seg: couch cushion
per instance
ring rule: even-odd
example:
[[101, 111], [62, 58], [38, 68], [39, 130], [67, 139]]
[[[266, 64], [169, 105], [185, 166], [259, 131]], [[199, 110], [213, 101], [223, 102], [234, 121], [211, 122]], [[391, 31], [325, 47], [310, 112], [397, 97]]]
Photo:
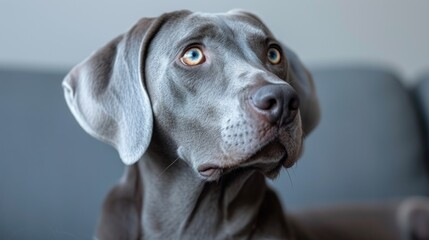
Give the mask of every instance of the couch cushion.
[[424, 195], [429, 193], [428, 175], [424, 166], [424, 152], [425, 148], [421, 122], [419, 121], [417, 111], [408, 91], [401, 83], [397, 76], [383, 69], [351, 67], [313, 69], [315, 82], [320, 100], [322, 117], [320, 124], [312, 134], [306, 139], [304, 154], [295, 167], [283, 174], [274, 183], [286, 204], [291, 208], [313, 207], [330, 204], [350, 202], [364, 200], [376, 200], [394, 198], [409, 195]]

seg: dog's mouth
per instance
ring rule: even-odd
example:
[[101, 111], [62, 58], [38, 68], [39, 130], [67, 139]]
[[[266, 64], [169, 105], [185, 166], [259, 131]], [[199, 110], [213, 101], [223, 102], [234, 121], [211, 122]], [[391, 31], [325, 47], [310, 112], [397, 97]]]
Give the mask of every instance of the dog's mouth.
[[240, 171], [258, 171], [262, 173], [269, 178], [275, 178], [279, 173], [282, 167], [289, 168], [294, 164], [294, 161], [289, 159], [287, 151], [285, 147], [281, 144], [279, 140], [273, 140], [262, 147], [256, 151], [248, 157], [227, 166], [224, 166], [212, 163], [208, 163], [200, 165], [197, 170], [201, 177], [209, 181], [217, 180], [224, 175], [234, 173]]

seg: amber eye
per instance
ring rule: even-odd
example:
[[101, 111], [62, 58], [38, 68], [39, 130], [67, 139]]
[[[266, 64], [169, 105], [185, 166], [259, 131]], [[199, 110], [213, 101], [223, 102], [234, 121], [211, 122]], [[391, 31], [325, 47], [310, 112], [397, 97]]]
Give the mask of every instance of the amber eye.
[[195, 47], [188, 49], [182, 56], [180, 59], [180, 60], [184, 65], [193, 66], [201, 64], [205, 62], [205, 57], [203, 52], [200, 48]]
[[280, 63], [282, 58], [280, 51], [277, 48], [273, 47], [268, 48], [267, 57], [269, 61], [271, 64], [275, 65]]

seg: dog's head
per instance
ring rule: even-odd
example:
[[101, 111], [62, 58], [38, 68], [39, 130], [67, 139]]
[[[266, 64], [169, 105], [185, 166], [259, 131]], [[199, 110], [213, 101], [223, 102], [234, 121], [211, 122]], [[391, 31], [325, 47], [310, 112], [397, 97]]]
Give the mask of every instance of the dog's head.
[[81, 126], [93, 136], [116, 147], [124, 163], [131, 164], [139, 160], [146, 151], [152, 150], [171, 158], [179, 158], [187, 163], [203, 178], [213, 180], [230, 171], [243, 168], [259, 169], [268, 176], [275, 176], [282, 166], [290, 167], [298, 158], [302, 148], [302, 139], [317, 125], [319, 114], [317, 100], [311, 76], [294, 53], [277, 41], [264, 24], [255, 15], [237, 11], [224, 14], [205, 14], [182, 11], [165, 14], [158, 18], [143, 19], [125, 34], [117, 38], [73, 69], [65, 79], [63, 84], [68, 105]]

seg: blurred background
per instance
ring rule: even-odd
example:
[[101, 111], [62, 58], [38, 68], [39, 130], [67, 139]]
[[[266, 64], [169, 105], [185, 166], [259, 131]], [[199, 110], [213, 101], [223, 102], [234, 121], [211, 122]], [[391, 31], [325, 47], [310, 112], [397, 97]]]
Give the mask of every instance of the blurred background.
[[141, 17], [153, 17], [169, 11], [184, 9], [207, 12], [222, 12], [238, 8], [256, 13], [278, 38], [295, 51], [312, 72], [318, 92], [322, 114], [321, 122], [315, 131], [307, 137], [303, 156], [296, 166], [283, 172], [279, 178], [272, 182], [286, 207], [290, 211], [354, 203], [384, 202], [411, 196], [429, 196], [428, 168], [429, 84], [429, 0], [371, 0], [349, 1], [336, 0], [264, 1], [257, 0], [235, 1], [226, 0], [208, 1], [187, 0], [177, 1], [126, 1], [76, 0], [72, 1], [34, 0], [0, 0], [0, 239], [71, 239], [76, 240], [91, 239], [97, 220], [101, 203], [107, 192], [121, 176], [124, 167], [114, 149], [90, 137], [80, 128], [70, 113], [64, 101], [61, 82], [68, 70], [113, 38], [127, 30]]
[[142, 17], [157, 16], [164, 12], [182, 9], [209, 12], [222, 12], [237, 8], [252, 11], [261, 17], [277, 37], [282, 40], [299, 54], [307, 64], [318, 64], [341, 63], [348, 61], [370, 62], [393, 66], [406, 76], [414, 76], [429, 66], [429, 33], [427, 25], [429, 21], [428, 11], [429, 2], [424, 0], [391, 0], [387, 1], [379, 0], [344, 1], [339, 0], [267, 1], [250, 0], [242, 1], [219, 0], [205, 2], [193, 0], [173, 1], [117, 1], [85, 0], [65, 1], [43, 0], [24, 0], [20, 1], [2, 0], [0, 4], [0, 66], [28, 66], [34, 68], [51, 68], [56, 67], [67, 69], [84, 59], [90, 53], [127, 29]]

